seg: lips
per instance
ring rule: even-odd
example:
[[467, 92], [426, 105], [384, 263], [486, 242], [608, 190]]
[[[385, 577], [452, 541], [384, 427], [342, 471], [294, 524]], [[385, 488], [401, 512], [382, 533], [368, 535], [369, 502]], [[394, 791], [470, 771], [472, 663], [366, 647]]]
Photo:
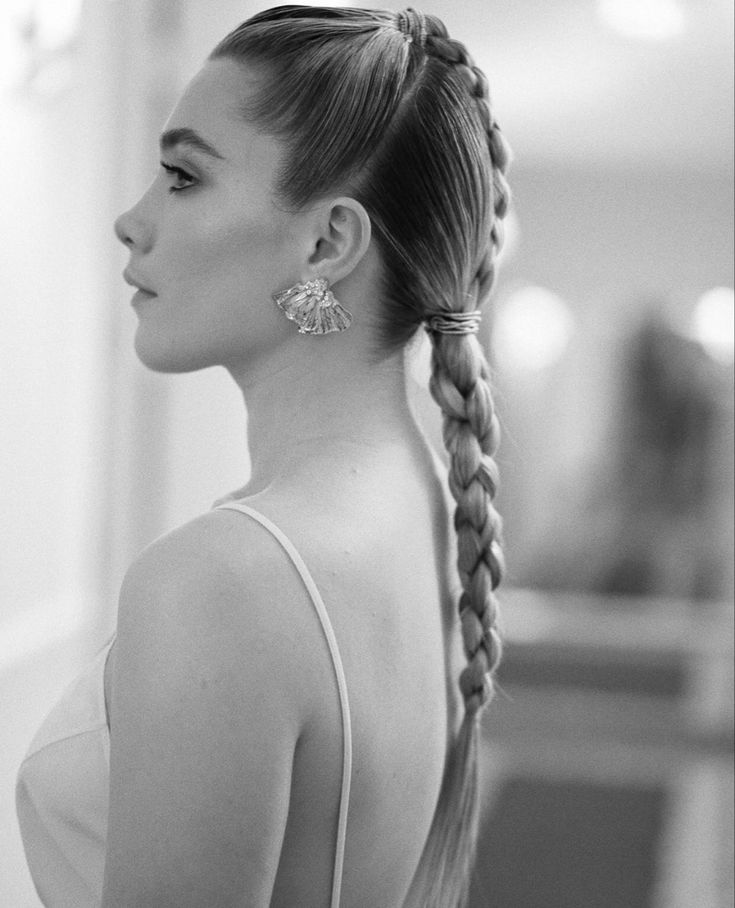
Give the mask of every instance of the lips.
[[153, 291], [142, 281], [129, 270], [125, 269], [123, 273], [123, 278], [127, 284], [151, 296], [156, 296], [157, 294]]

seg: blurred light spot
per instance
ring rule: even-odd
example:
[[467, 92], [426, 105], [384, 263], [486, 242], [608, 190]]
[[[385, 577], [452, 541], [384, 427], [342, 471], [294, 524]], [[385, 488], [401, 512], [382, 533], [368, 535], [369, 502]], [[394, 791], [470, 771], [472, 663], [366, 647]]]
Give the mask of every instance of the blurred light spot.
[[733, 288], [721, 286], [706, 291], [698, 300], [693, 312], [690, 327], [690, 335], [696, 340], [700, 342], [709, 355], [723, 363], [732, 363], [735, 358], [735, 292]]
[[574, 319], [566, 302], [548, 289], [540, 286], [526, 286], [512, 293], [499, 307], [493, 327], [493, 346], [500, 366], [514, 370], [535, 371], [549, 367], [561, 358], [574, 331]]
[[82, 0], [38, 0], [29, 5], [37, 33], [39, 45], [46, 50], [52, 51], [60, 49], [70, 42], [75, 36], [78, 28], [82, 5]]
[[601, 19], [609, 26], [625, 36], [643, 40], [662, 41], [678, 36], [684, 31], [685, 21], [683, 9], [677, 0], [598, 0], [598, 9]]

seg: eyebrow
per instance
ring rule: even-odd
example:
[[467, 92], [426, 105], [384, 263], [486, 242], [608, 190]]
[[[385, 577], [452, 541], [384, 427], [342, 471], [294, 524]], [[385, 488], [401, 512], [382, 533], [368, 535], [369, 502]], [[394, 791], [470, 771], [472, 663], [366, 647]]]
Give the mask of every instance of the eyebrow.
[[170, 150], [176, 146], [181, 145], [186, 145], [207, 155], [224, 161], [224, 157], [206, 140], [193, 129], [186, 127], [179, 128], [168, 130], [161, 135], [160, 142], [160, 146], [163, 151]]

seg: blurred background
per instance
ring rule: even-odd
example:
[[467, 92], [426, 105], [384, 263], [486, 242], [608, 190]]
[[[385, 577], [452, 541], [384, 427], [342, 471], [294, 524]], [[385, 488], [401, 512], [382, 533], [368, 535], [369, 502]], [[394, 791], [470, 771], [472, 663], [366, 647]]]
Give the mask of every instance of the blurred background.
[[[500, 460], [509, 572], [502, 601], [508, 645], [497, 699], [485, 717], [483, 746], [483, 825], [471, 905], [498, 908], [727, 908], [733, 904], [733, 12], [731, 0], [424, 0], [421, 9], [439, 15], [488, 73], [500, 122], [514, 148], [514, 207], [485, 337], [496, 372], [496, 397], [505, 432]], [[27, 908], [39, 905], [25, 866], [12, 803], [15, 772], [33, 733], [61, 690], [109, 636], [114, 626], [117, 590], [127, 563], [149, 542], [248, 479], [245, 422], [238, 391], [221, 369], [171, 378], [145, 372], [131, 349], [135, 321], [120, 274], [126, 257], [112, 235], [112, 219], [137, 198], [157, 170], [157, 137], [178, 92], [220, 36], [266, 4], [240, 0], [6, 0], [0, 11], [0, 287], [5, 315], [0, 350], [0, 816], [0, 906]], [[437, 433], [436, 414], [421, 385], [427, 368], [419, 350], [411, 378], [416, 405], [431, 435]]]

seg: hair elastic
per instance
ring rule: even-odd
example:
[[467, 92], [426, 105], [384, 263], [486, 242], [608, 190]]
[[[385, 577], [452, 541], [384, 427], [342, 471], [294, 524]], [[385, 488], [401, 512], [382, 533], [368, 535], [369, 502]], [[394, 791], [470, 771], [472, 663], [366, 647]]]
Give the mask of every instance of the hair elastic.
[[426, 314], [424, 318], [425, 328], [428, 332], [441, 334], [458, 335], [474, 334], [478, 333], [482, 315], [481, 310], [477, 309], [469, 312], [431, 312]]

